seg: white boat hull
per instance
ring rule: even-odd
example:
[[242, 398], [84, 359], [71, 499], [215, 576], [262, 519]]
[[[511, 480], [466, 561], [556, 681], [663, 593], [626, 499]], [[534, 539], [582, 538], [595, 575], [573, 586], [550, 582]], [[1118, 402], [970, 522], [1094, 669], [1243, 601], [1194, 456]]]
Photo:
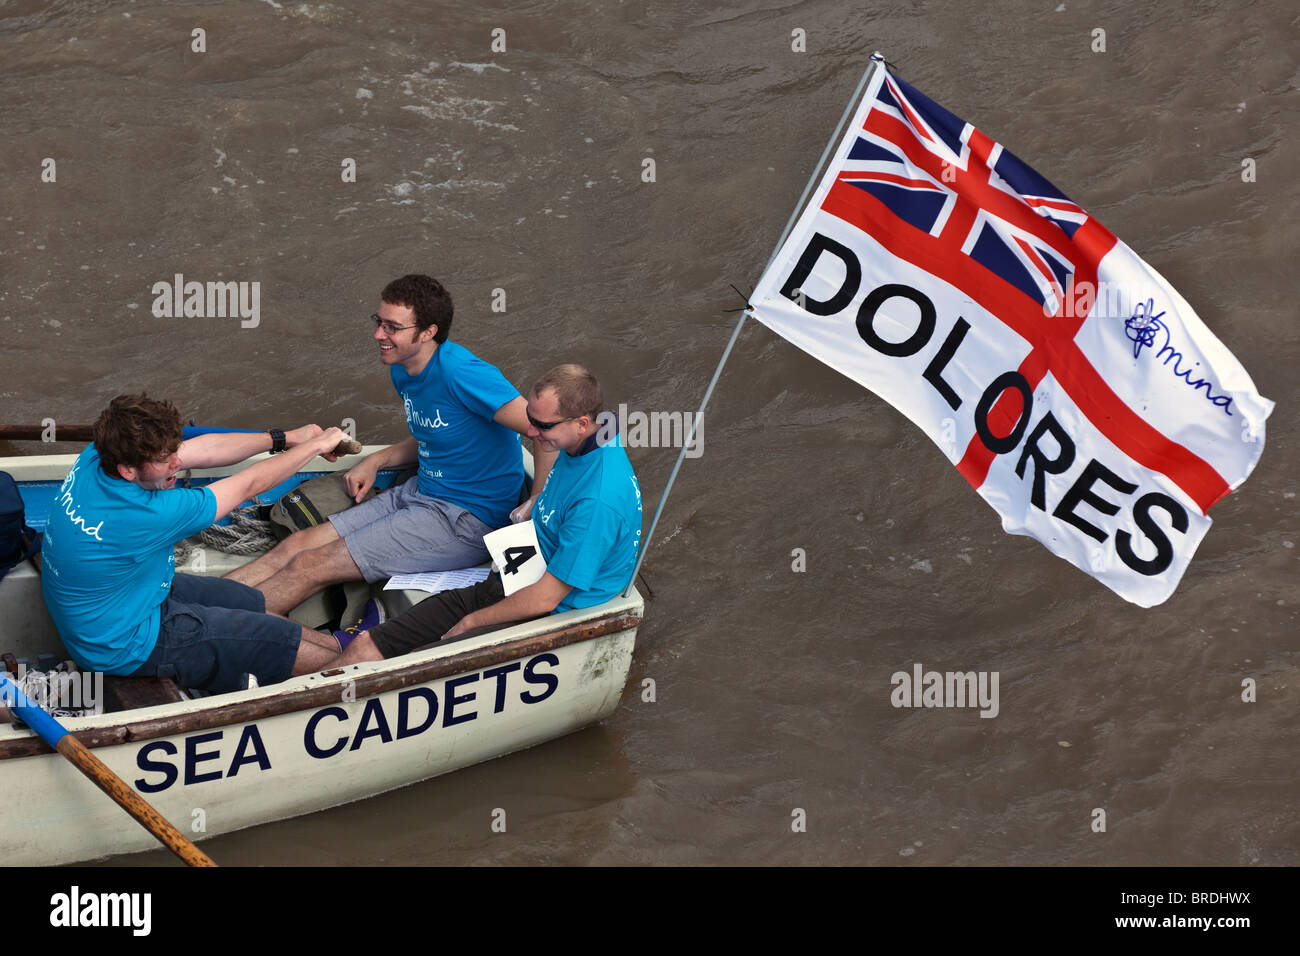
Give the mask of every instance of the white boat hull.
[[[273, 686], [121, 712], [62, 720], [93, 752], [183, 832], [196, 840], [355, 801], [549, 740], [603, 719], [615, 710], [626, 681], [643, 603], [634, 588], [628, 596], [594, 608], [556, 615], [388, 660], [293, 678]], [[12, 865], [59, 864], [155, 848], [156, 841], [100, 790], [26, 728], [0, 723], [0, 861]], [[43, 608], [32, 609], [32, 587], [39, 604], [39, 582], [30, 568], [20, 568], [0, 583], [0, 620], [20, 623], [18, 633], [5, 628], [4, 650], [15, 644], [24, 652], [61, 651]], [[14, 474], [16, 458], [0, 464]]]

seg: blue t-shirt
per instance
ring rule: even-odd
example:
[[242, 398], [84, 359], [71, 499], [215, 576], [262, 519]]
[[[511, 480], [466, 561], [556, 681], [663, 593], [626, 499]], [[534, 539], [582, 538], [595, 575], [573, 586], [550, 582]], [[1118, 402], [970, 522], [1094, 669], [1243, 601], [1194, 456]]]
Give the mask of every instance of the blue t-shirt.
[[42, 546], [41, 581], [46, 604], [67, 649], [83, 668], [128, 676], [147, 660], [156, 645], [160, 624], [160, 606], [169, 595], [175, 570], [173, 546], [178, 541], [210, 526], [217, 514], [216, 495], [207, 488], [148, 491], [127, 480], [107, 476], [101, 468], [99, 453], [93, 444], [84, 450], [66, 477], [51, 508]]
[[389, 368], [393, 384], [403, 401], [408, 428], [419, 443], [418, 487], [421, 494], [446, 500], [467, 510], [494, 529], [509, 524], [509, 512], [518, 504], [525, 477], [518, 433], [492, 420], [498, 410], [521, 395], [498, 370], [455, 343], [445, 342], [439, 346], [419, 376], [412, 377], [399, 364]]
[[548, 572], [572, 588], [553, 613], [599, 605], [622, 591], [631, 578], [640, 541], [642, 516], [641, 493], [627, 454], [614, 436], [608, 443], [594, 446], [583, 455], [559, 454], [531, 514]]

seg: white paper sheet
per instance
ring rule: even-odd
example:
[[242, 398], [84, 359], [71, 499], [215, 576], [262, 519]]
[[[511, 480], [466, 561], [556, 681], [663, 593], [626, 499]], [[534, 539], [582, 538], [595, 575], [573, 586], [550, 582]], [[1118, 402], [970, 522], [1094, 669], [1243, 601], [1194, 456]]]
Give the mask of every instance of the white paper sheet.
[[492, 569], [487, 566], [447, 571], [394, 575], [386, 585], [384, 590], [420, 590], [432, 593], [464, 587], [486, 580]]

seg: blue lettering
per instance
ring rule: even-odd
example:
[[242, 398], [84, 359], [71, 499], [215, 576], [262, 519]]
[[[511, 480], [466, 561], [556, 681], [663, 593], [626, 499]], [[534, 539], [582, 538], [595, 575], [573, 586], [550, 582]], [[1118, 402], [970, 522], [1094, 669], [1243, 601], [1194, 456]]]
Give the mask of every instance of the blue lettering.
[[1126, 335], [1134, 344], [1134, 359], [1138, 358], [1144, 348], [1154, 348], [1156, 343], [1156, 332], [1164, 332], [1164, 343], [1156, 353], [1156, 359], [1162, 359], [1162, 367], [1171, 368], [1175, 377], [1181, 379], [1195, 391], [1204, 390], [1206, 400], [1233, 418], [1230, 408], [1233, 398], [1229, 395], [1215, 395], [1212, 391], [1212, 382], [1198, 377], [1194, 382], [1191, 377], [1193, 369], [1202, 363], [1196, 362], [1186, 369], [1181, 368], [1185, 355], [1174, 346], [1170, 330], [1161, 320], [1165, 312], [1154, 313], [1154, 299], [1149, 299], [1144, 303], [1139, 303], [1132, 316], [1125, 323]]
[[[393, 738], [383, 711], [380, 698], [376, 697], [368, 699], [361, 718], [360, 727], [351, 744], [350, 751], [356, 751], [366, 738], [377, 736], [385, 743], [391, 742]], [[374, 726], [370, 727], [373, 719]]]
[[198, 754], [198, 745], [209, 742], [220, 740], [223, 735], [223, 731], [215, 731], [211, 733], [187, 737], [185, 743], [185, 784], [187, 785], [219, 779], [223, 776], [220, 770], [200, 774], [195, 770], [199, 763], [214, 759], [220, 756], [220, 749]]
[[346, 745], [348, 738], [346, 734], [338, 739], [336, 743], [328, 749], [323, 749], [316, 744], [315, 737], [315, 730], [318, 723], [326, 716], [331, 716], [345, 722], [348, 718], [347, 712], [340, 706], [331, 706], [318, 711], [312, 715], [307, 724], [304, 734], [304, 746], [308, 754], [318, 759], [324, 759], [332, 756], [342, 751]]
[[546, 691], [536, 694], [530, 691], [526, 691], [521, 694], [521, 700], [525, 703], [538, 703], [548, 698], [558, 687], [558, 676], [549, 673], [535, 674], [535, 668], [540, 663], [545, 663], [557, 667], [559, 663], [557, 656], [548, 652], [536, 656], [528, 661], [524, 669], [524, 678], [529, 683], [537, 683], [547, 687]]
[[[432, 690], [424, 687], [415, 687], [404, 691], [399, 695], [398, 706], [398, 726], [396, 738], [401, 739], [420, 734], [432, 726], [436, 719], [439, 705], [437, 696]], [[409, 701], [416, 696], [426, 699], [427, 715], [423, 723], [416, 727], [409, 727]]]
[[454, 716], [454, 710], [457, 704], [474, 700], [476, 695], [473, 691], [464, 696], [456, 696], [455, 691], [459, 686], [479, 680], [479, 674], [475, 673], [447, 681], [445, 686], [446, 704], [443, 726], [446, 727], [476, 719], [477, 713], [473, 712], [459, 716]]
[[[271, 765], [262, 740], [256, 724], [250, 724], [245, 727], [237, 748], [234, 758], [226, 776], [232, 777], [236, 775], [240, 767], [247, 763], [254, 763], [262, 770], [269, 770]], [[251, 753], [245, 752], [251, 749]]]
[[501, 713], [504, 707], [507, 679], [508, 674], [521, 668], [521, 663], [517, 661], [483, 671], [483, 678], [497, 677], [497, 683], [493, 713]]
[[155, 793], [165, 790], [175, 783], [178, 775], [177, 768], [170, 763], [151, 760], [150, 756], [154, 751], [173, 757], [177, 754], [177, 747], [168, 740], [160, 740], [142, 747], [137, 753], [137, 767], [145, 773], [158, 772], [163, 774], [162, 782], [155, 784], [148, 783], [144, 778], [135, 779], [134, 784], [141, 793]]

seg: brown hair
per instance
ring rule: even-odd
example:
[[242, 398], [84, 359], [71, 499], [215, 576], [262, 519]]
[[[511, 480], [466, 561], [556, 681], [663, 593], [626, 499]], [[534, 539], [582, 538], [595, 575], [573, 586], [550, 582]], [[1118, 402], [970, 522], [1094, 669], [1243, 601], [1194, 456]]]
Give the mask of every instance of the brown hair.
[[594, 421], [602, 409], [604, 401], [601, 387], [594, 375], [582, 366], [574, 364], [562, 364], [548, 371], [534, 385], [533, 392], [539, 396], [547, 391], [554, 390], [560, 414], [571, 419], [588, 414]]
[[440, 345], [447, 340], [454, 313], [454, 307], [450, 295], [439, 281], [429, 276], [420, 274], [408, 274], [388, 283], [381, 292], [381, 300], [392, 305], [401, 305], [412, 309], [417, 327], [421, 332], [433, 325], [438, 326], [433, 340]]
[[101, 414], [93, 427], [93, 439], [104, 472], [114, 478], [120, 478], [117, 468], [118, 464], [138, 469], [146, 463], [166, 457], [178, 448], [182, 438], [182, 421], [180, 413], [171, 402], [154, 400], [143, 393], [138, 395], [118, 395]]

